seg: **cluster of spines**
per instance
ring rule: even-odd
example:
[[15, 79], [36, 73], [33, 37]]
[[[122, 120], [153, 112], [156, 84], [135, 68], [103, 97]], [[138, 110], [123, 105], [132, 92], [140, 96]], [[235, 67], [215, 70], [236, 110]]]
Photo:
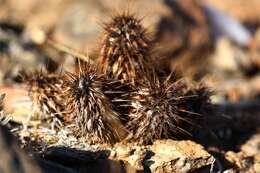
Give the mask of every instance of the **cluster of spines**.
[[41, 70], [30, 74], [23, 74], [23, 80], [28, 84], [29, 88], [29, 95], [32, 101], [32, 115], [30, 118], [44, 122], [45, 122], [53, 128], [56, 127], [61, 127], [62, 125], [62, 121], [64, 120], [65, 108], [63, 90], [63, 80], [61, 74], [58, 74], [48, 73]]
[[[111, 101], [112, 100], [117, 101], [117, 94], [124, 94], [124, 90], [116, 91], [114, 87], [116, 81], [108, 78], [106, 75], [98, 74], [95, 68], [87, 65], [80, 69], [78, 74], [67, 73], [66, 86], [67, 90], [66, 91], [67, 104], [68, 112], [72, 114], [72, 118], [77, 126], [81, 136], [86, 136], [89, 142], [109, 143], [113, 143], [118, 142], [124, 138], [127, 134], [125, 129], [120, 120], [120, 114], [116, 110], [114, 106]], [[113, 88], [115, 90], [110, 90]]]
[[195, 128], [199, 126], [202, 122], [204, 114], [203, 110], [209, 102], [209, 97], [210, 95], [207, 88], [201, 87], [190, 89], [187, 90], [187, 86], [182, 81], [175, 82], [171, 82], [170, 77], [163, 82], [158, 79], [149, 80], [150, 84], [151, 85], [139, 86], [137, 91], [132, 94], [132, 108], [129, 114], [130, 119], [127, 124], [127, 128], [130, 133], [127, 139], [141, 144], [150, 144], [157, 139], [166, 139], [170, 138], [175, 139], [190, 136]]
[[113, 78], [121, 80], [121, 82], [129, 82], [133, 84], [140, 83], [144, 82], [144, 76], [148, 75], [152, 66], [151, 61], [151, 42], [147, 33], [146, 29], [141, 25], [141, 20], [136, 19], [133, 15], [126, 14], [115, 16], [110, 23], [105, 24], [104, 29], [104, 37], [101, 44], [102, 46], [100, 56], [98, 61], [101, 65], [100, 68], [102, 72], [107, 74]]
[[130, 82], [135, 89], [130, 95], [129, 111], [127, 117], [126, 127], [130, 133], [126, 139], [143, 144], [152, 143], [155, 139], [172, 138], [178, 138], [178, 136], [188, 135], [192, 134], [194, 127], [199, 125], [203, 118], [204, 110], [203, 106], [208, 103], [210, 94], [205, 87], [194, 88], [190, 88], [183, 82], [177, 82], [170, 76], [166, 79], [158, 74], [153, 61], [151, 50], [152, 46], [146, 31], [141, 24], [140, 20], [136, 19], [133, 15], [123, 14], [113, 18], [111, 22], [105, 25], [105, 33], [100, 56], [101, 68], [103, 72], [114, 78], [121, 80], [123, 83]]
[[[177, 82], [172, 80], [171, 76], [164, 80], [157, 74], [152, 61], [151, 52], [151, 44], [145, 30], [142, 26], [140, 20], [136, 19], [133, 15], [123, 14], [113, 18], [111, 22], [105, 25], [105, 33], [97, 69], [87, 64], [81, 67], [78, 73], [67, 73], [65, 78], [62, 78], [64, 85], [63, 92], [65, 92], [64, 99], [55, 103], [56, 104], [65, 103], [61, 106], [66, 109], [66, 114], [69, 115], [70, 122], [75, 124], [79, 132], [80, 136], [85, 136], [88, 141], [104, 143], [113, 143], [118, 142], [124, 139], [142, 144], [149, 144], [157, 139], [178, 138], [178, 136], [191, 134], [193, 128], [199, 125], [203, 118], [204, 108], [209, 102], [209, 98], [210, 94], [206, 87], [190, 88], [183, 82]], [[44, 93], [41, 97], [37, 96], [31, 97], [37, 99], [36, 103], [42, 105], [44, 97], [51, 86], [45, 87], [44, 92], [41, 92], [41, 75], [37, 74], [30, 80], [31, 89], [31, 93], [37, 89], [35, 93]], [[54, 85], [55, 82], [49, 81], [44, 78], [49, 85]], [[44, 106], [39, 107], [44, 110]]]

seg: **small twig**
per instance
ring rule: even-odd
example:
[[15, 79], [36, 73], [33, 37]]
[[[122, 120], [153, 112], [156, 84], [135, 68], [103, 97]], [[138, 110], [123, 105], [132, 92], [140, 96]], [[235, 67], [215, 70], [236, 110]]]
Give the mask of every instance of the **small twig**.
[[47, 40], [47, 44], [56, 49], [59, 51], [66, 53], [73, 56], [73, 57], [78, 58], [82, 60], [91, 64], [95, 64], [94, 61], [89, 58], [89, 56], [87, 56], [80, 52], [69, 47], [56, 42], [49, 39]]

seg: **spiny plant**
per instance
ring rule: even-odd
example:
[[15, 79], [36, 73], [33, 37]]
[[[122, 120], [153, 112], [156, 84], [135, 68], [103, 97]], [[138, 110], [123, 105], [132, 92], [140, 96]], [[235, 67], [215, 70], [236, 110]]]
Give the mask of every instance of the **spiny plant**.
[[61, 74], [56, 74], [44, 72], [41, 70], [42, 71], [37, 71], [33, 73], [29, 74], [22, 73], [22, 75], [24, 82], [26, 82], [29, 87], [29, 95], [32, 101], [32, 116], [31, 118], [35, 119], [40, 120], [53, 128], [62, 126], [63, 117], [65, 112], [65, 105], [63, 92], [63, 80]]
[[114, 17], [110, 23], [105, 24], [104, 29], [104, 36], [100, 56], [96, 65], [92, 64], [92, 66], [88, 63], [79, 64], [78, 71], [73, 73], [67, 72], [65, 76], [61, 76], [39, 72], [25, 77], [30, 87], [30, 95], [33, 101], [33, 107], [38, 116], [43, 119], [59, 115], [65, 112], [66, 116], [58, 116], [66, 119], [76, 127], [76, 131], [80, 137], [85, 137], [88, 142], [93, 143], [108, 143], [113, 144], [124, 139], [141, 144], [151, 144], [157, 139], [179, 138], [184, 135], [187, 136], [193, 133], [203, 120], [206, 108], [209, 104], [209, 99], [210, 93], [207, 88], [201, 85], [198, 87], [188, 87], [186, 82], [173, 80], [172, 75], [167, 77], [164, 72], [158, 73], [154, 66], [151, 56], [152, 45], [146, 31], [139, 20], [132, 15], [125, 13]]
[[191, 134], [193, 129], [198, 126], [203, 118], [204, 113], [202, 107], [207, 104], [209, 100], [209, 96], [208, 92], [204, 91], [204, 88], [192, 89], [193, 90], [188, 89], [183, 82], [179, 81], [175, 82], [171, 82], [170, 77], [163, 82], [161, 82], [156, 78], [150, 81], [150, 85], [140, 86], [137, 92], [133, 93], [132, 98], [132, 109], [129, 114], [130, 120], [127, 125], [127, 129], [131, 132], [126, 139], [142, 144], [151, 144], [154, 140], [159, 139], [177, 138], [181, 136], [186, 136]]
[[141, 83], [145, 81], [147, 75], [149, 75], [151, 67], [151, 42], [147, 33], [147, 31], [142, 25], [140, 20], [131, 15], [127, 13], [123, 13], [112, 18], [110, 22], [104, 25], [104, 36], [101, 44], [102, 46], [100, 56], [98, 62], [100, 63], [100, 67], [103, 72], [116, 79], [118, 79], [122, 82], [129, 82], [134, 85], [137, 83]]
[[[79, 74], [67, 73], [66, 81], [65, 84], [67, 89], [65, 93], [66, 93], [67, 105], [68, 111], [72, 116], [72, 118], [77, 126], [81, 136], [86, 136], [89, 142], [108, 143], [112, 144], [121, 140], [126, 136], [127, 132], [123, 126], [120, 120], [120, 114], [116, 110], [113, 105], [111, 101], [116, 101], [117, 94], [123, 94], [124, 91], [116, 91], [112, 89], [115, 87], [116, 82], [103, 74], [98, 74], [96, 69], [88, 64], [83, 65], [80, 69], [78, 73]], [[113, 100], [112, 95], [114, 98]]]

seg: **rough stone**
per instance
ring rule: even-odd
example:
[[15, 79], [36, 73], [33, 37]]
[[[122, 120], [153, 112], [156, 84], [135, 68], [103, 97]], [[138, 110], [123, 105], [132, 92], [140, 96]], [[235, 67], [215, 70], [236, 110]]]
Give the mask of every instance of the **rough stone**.
[[232, 171], [236, 173], [237, 172], [257, 173], [259, 172], [260, 154], [258, 153], [257, 155], [253, 156], [248, 156], [247, 153], [240, 152], [236, 153], [231, 151], [228, 151], [225, 155], [226, 159], [232, 164], [233, 164], [231, 169], [225, 171], [232, 173]]
[[186, 172], [190, 172], [203, 167], [209, 165], [213, 163], [214, 159], [208, 152], [204, 150], [202, 146], [191, 141], [180, 141], [166, 140], [164, 141], [157, 141], [151, 148], [151, 149], [154, 154], [155, 155], [150, 158], [152, 159], [149, 160], [153, 162], [150, 167], [151, 171], [154, 172], [159, 173], [163, 172], [167, 173], [174, 172], [178, 172], [182, 173]]
[[260, 133], [253, 135], [246, 143], [241, 146], [241, 151], [248, 154], [249, 156], [253, 156], [259, 154], [260, 156]]
[[163, 140], [157, 140], [153, 145], [149, 146], [140, 147], [140, 146], [119, 144], [115, 146], [113, 150], [116, 154], [114, 152], [113, 156], [110, 155], [113, 159], [125, 161], [138, 170], [148, 170], [154, 173], [163, 173], [161, 172], [168, 173], [176, 172], [183, 173], [188, 172], [195, 171], [203, 167], [209, 166], [209, 165], [213, 164], [214, 159], [208, 152], [204, 150], [202, 146], [191, 141], [185, 141]]

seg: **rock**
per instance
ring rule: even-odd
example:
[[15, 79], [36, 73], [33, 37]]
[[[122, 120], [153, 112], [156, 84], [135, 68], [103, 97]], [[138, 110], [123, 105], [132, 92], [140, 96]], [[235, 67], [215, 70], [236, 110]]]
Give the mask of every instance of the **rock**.
[[12, 120], [17, 123], [21, 123], [21, 124], [28, 121], [28, 115], [30, 115], [31, 111], [31, 104], [32, 104], [29, 97], [28, 92], [25, 86], [2, 86], [4, 85], [0, 86], [0, 93], [5, 93], [5, 95], [6, 95], [3, 103], [4, 103], [2, 107], [5, 112], [12, 115]]
[[214, 159], [208, 152], [204, 150], [202, 146], [191, 141], [185, 141], [163, 140], [157, 140], [153, 145], [149, 146], [140, 146], [119, 144], [112, 149], [115, 153], [110, 157], [117, 160], [122, 160], [128, 163], [132, 166], [138, 170], [142, 171], [146, 171], [154, 173], [163, 173], [161, 172], [167, 173], [178, 172], [182, 173], [195, 171], [213, 164]]
[[147, 147], [143, 147], [135, 145], [125, 144], [119, 143], [114, 146], [115, 147], [108, 149], [111, 151], [110, 154], [109, 158], [115, 160], [121, 160], [129, 164], [138, 170], [143, 170], [144, 166], [143, 163], [146, 153], [149, 149]]
[[258, 152], [258, 155], [254, 156], [248, 156], [247, 153], [240, 152], [236, 153], [231, 151], [228, 151], [225, 155], [226, 159], [232, 164], [233, 164], [231, 169], [225, 171], [225, 172], [230, 173], [244, 172], [251, 173], [257, 173], [260, 171], [259, 168], [260, 159], [260, 155]]
[[260, 155], [260, 133], [254, 135], [248, 140], [247, 141], [247, 142], [241, 146], [241, 151], [245, 153], [247, 153], [247, 155], [252, 156], [256, 155]]
[[151, 149], [154, 154], [149, 161], [154, 164], [151, 164], [150, 168], [152, 172], [161, 173], [165, 172], [163, 173], [180, 172], [178, 173], [191, 172], [197, 170], [200, 168], [211, 165], [213, 163], [214, 159], [208, 152], [204, 150], [202, 146], [191, 141], [180, 141], [166, 140], [164, 141], [159, 141], [155, 142]]
[[0, 173], [28, 173], [32, 172], [39, 173], [57, 173], [61, 172], [68, 173], [93, 173], [91, 172], [100, 173], [137, 173], [136, 169], [134, 168], [128, 163], [118, 160], [112, 160], [107, 158], [108, 151], [104, 150], [96, 151], [83, 151], [75, 149], [63, 147], [62, 148], [56, 147], [51, 147], [46, 150], [42, 154], [31, 151], [32, 157], [29, 157], [29, 154], [24, 152], [21, 148], [19, 148], [16, 142], [6, 128], [0, 126], [0, 160], [1, 158], [0, 167]]
[[[80, 169], [80, 172], [84, 172], [90, 170], [94, 172], [116, 172], [121, 173], [123, 169], [126, 173], [135, 172], [149, 172], [153, 173], [170, 172], [178, 172], [182, 173], [196, 171], [200, 170], [202, 167], [209, 171], [209, 166], [214, 163], [214, 158], [206, 151], [204, 150], [202, 146], [191, 141], [158, 140], [153, 145], [141, 146], [130, 143], [119, 143], [112, 147], [104, 146], [81, 147], [77, 147], [77, 145], [82, 145], [80, 142], [75, 146], [67, 146], [64, 148], [50, 148], [43, 152], [43, 161], [49, 161], [63, 167], [73, 169], [71, 170], [76, 170]], [[44, 142], [43, 148], [50, 146], [61, 146], [62, 142], [57, 145], [48, 138], [48, 135], [52, 138], [61, 138], [61, 135], [56, 135], [45, 134], [41, 132], [40, 134], [45, 137], [39, 137]], [[62, 141], [69, 141], [69, 134], [67, 138], [64, 135]], [[33, 135], [37, 131], [31, 132]], [[31, 136], [30, 139], [34, 139]], [[34, 147], [37, 148], [38, 145]]]
[[245, 68], [250, 68], [250, 60], [248, 57], [248, 56], [245, 51], [241, 50], [226, 38], [221, 38], [217, 43], [215, 55], [213, 56], [214, 60], [213, 58], [214, 67], [217, 68], [221, 68], [221, 70], [226, 71], [234, 71], [236, 72], [241, 69], [241, 66]]

